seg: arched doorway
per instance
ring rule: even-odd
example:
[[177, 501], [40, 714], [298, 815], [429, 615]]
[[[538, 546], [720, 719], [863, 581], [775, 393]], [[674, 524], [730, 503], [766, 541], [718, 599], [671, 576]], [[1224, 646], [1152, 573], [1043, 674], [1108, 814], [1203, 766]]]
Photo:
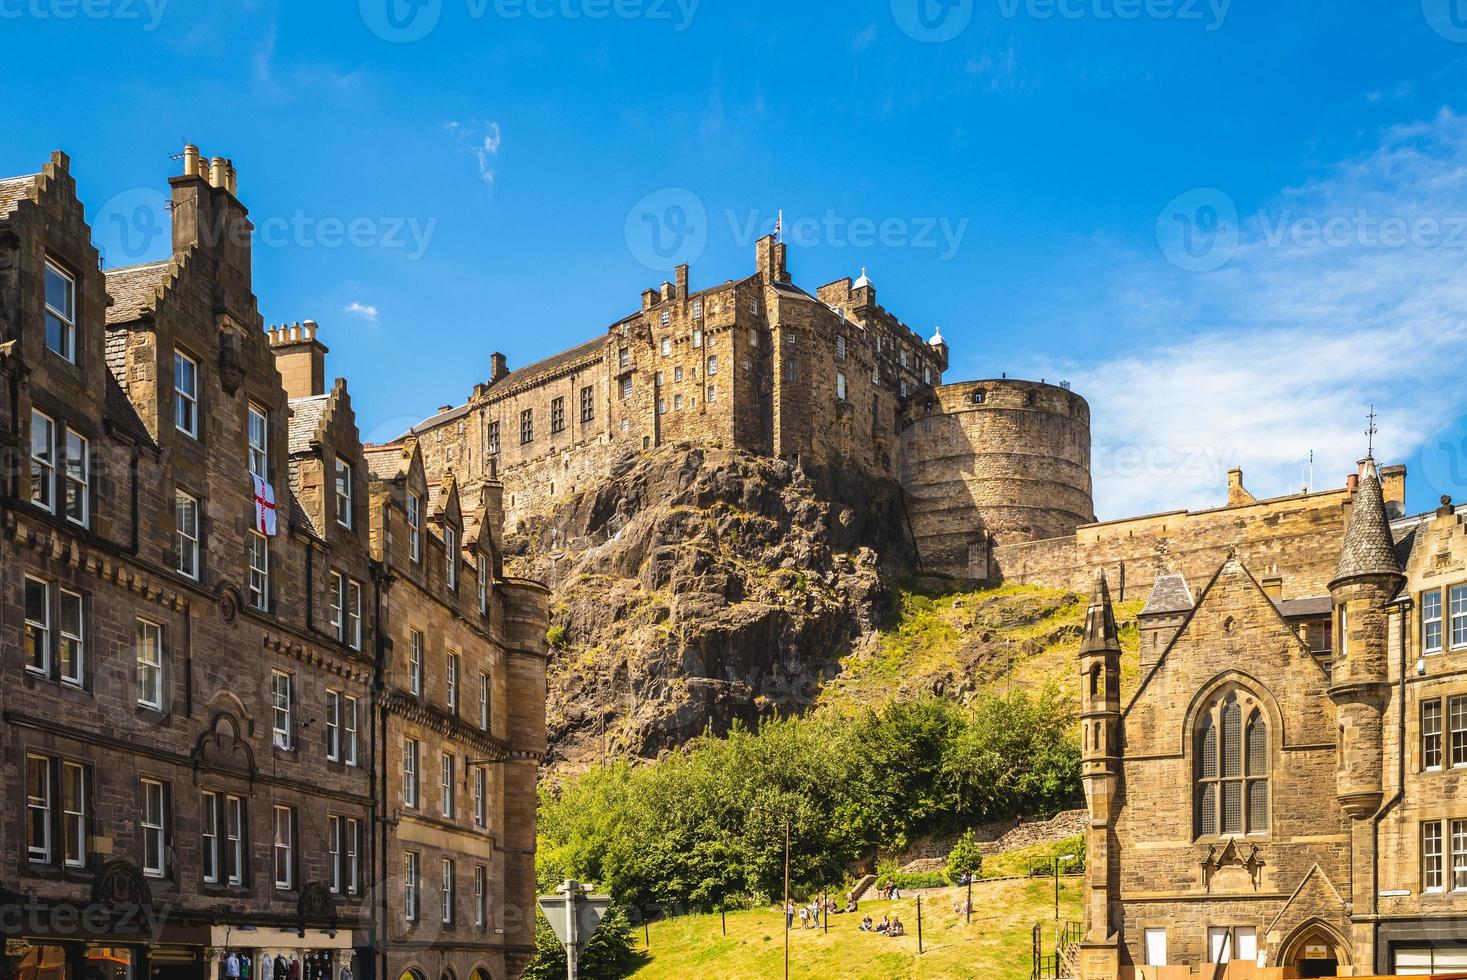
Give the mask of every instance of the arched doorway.
[[1348, 965], [1349, 959], [1342, 942], [1328, 929], [1319, 923], [1302, 927], [1290, 941], [1285, 944], [1280, 959], [1280, 966], [1297, 968], [1301, 978], [1338, 977], [1341, 967]]

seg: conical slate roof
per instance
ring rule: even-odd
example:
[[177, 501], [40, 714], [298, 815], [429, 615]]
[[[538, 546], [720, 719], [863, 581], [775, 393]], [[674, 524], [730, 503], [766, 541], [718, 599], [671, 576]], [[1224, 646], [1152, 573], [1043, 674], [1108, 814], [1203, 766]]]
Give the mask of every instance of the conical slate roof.
[[1081, 657], [1088, 653], [1118, 651], [1120, 647], [1117, 626], [1106, 579], [1102, 570], [1098, 575], [1087, 612], [1085, 630], [1080, 651]]
[[1387, 517], [1382, 492], [1374, 460], [1366, 458], [1363, 476], [1355, 492], [1352, 510], [1346, 530], [1335, 582], [1357, 576], [1386, 574], [1400, 575], [1401, 571]]

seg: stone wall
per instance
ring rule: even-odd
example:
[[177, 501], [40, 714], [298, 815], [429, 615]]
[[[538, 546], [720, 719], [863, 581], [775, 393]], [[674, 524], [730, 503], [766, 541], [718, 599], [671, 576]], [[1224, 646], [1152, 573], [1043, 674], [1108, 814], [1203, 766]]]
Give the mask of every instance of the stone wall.
[[906, 409], [906, 425], [899, 441], [900, 479], [908, 494], [911, 520], [925, 569], [974, 578], [988, 578], [993, 573], [988, 558], [989, 545], [1002, 546], [1067, 535], [1094, 519], [1091, 497], [1089, 408], [1083, 399], [1063, 387], [1002, 379], [946, 385], [913, 401]]

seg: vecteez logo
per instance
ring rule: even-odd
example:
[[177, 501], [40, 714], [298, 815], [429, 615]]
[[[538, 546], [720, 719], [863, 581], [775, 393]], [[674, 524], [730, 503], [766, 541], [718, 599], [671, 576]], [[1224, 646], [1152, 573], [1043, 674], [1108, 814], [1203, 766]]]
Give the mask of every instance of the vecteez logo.
[[1422, 12], [1429, 26], [1440, 36], [1449, 41], [1457, 43], [1467, 43], [1467, 0], [1422, 0]]
[[891, 9], [894, 20], [904, 33], [916, 40], [925, 43], [941, 43], [952, 40], [960, 35], [967, 29], [973, 18], [976, 0], [891, 0]]
[[391, 43], [412, 43], [423, 39], [435, 29], [443, 13], [443, 0], [359, 0], [360, 13], [364, 23], [377, 36]]
[[168, 202], [161, 192], [152, 188], [134, 188], [115, 195], [103, 204], [91, 221], [94, 237], [99, 250], [110, 267], [118, 267], [139, 264], [155, 257], [155, 249], [166, 251], [162, 245], [171, 241], [171, 227], [168, 215]]
[[628, 213], [625, 224], [625, 239], [633, 258], [652, 271], [668, 272], [683, 264], [694, 264], [703, 254], [709, 242], [709, 221], [705, 205], [696, 194], [686, 188], [666, 188], [648, 195], [637, 202]]
[[1184, 193], [1171, 200], [1159, 214], [1156, 225], [1156, 237], [1158, 246], [1165, 257], [1176, 266], [1189, 272], [1210, 272], [1221, 268], [1231, 260], [1238, 250], [1240, 238], [1239, 216], [1236, 204], [1228, 194], [1216, 188], [1199, 188]]

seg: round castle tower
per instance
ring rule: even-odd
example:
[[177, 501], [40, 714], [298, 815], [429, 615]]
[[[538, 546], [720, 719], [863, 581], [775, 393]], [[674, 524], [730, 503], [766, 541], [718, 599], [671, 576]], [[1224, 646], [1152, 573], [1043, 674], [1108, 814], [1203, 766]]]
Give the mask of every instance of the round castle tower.
[[906, 408], [898, 449], [898, 476], [907, 496], [911, 527], [925, 570], [976, 578], [988, 577], [992, 546], [1066, 536], [1095, 519], [1092, 502], [1090, 412], [1085, 400], [1064, 386], [1006, 379], [953, 383], [915, 394]]

